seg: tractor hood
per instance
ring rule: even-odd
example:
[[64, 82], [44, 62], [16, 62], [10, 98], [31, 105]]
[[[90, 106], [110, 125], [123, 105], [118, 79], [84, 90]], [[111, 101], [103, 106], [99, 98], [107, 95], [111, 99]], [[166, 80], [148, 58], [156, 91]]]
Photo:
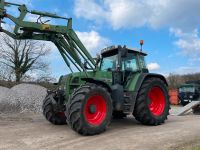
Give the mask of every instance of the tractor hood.
[[79, 87], [80, 85], [85, 84], [85, 81], [81, 79], [86, 78], [91, 78], [95, 80], [99, 80], [104, 82], [110, 86], [112, 85], [112, 73], [107, 71], [90, 71], [86, 73], [88, 74], [88, 77], [87, 77], [84, 72], [80, 72], [72, 73], [65, 75], [64, 75], [60, 77], [58, 85], [59, 85], [59, 89], [63, 90], [65, 93], [66, 98], [68, 99], [69, 95], [73, 92], [74, 89]]

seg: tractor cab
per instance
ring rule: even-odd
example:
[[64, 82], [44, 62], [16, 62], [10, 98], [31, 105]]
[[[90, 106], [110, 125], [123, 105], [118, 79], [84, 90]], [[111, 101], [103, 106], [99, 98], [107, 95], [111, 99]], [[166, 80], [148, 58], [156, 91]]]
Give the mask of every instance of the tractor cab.
[[134, 74], [135, 73], [139, 72], [142, 73], [148, 73], [148, 69], [147, 69], [144, 57], [148, 55], [147, 54], [141, 51], [125, 47], [117, 46], [112, 46], [102, 50], [101, 54], [102, 58], [100, 64], [100, 69], [101, 71], [112, 72], [113, 78], [113, 84], [119, 83], [120, 84], [125, 84], [128, 79], [129, 76]]
[[184, 106], [193, 101], [199, 101], [200, 95], [200, 84], [196, 81], [192, 81], [194, 82], [187, 82], [184, 84], [182, 84], [179, 88], [179, 97], [182, 105]]

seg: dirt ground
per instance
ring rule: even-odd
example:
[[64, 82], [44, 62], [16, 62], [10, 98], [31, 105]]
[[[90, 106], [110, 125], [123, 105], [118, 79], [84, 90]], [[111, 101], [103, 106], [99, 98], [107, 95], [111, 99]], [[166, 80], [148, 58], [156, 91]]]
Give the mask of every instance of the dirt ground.
[[0, 149], [2, 150], [6, 149], [11, 150], [39, 150], [43, 149], [52, 150], [56, 149], [57, 150], [61, 149], [66, 150], [92, 150], [96, 149], [103, 150], [122, 150], [120, 149], [129, 150], [138, 149], [145, 150], [164, 150], [168, 149], [173, 150], [178, 149], [188, 150], [194, 148], [200, 146], [200, 116], [194, 115], [189, 115], [180, 117], [174, 116], [170, 116], [166, 123], [160, 126], [145, 126], [138, 123], [133, 117], [129, 117], [125, 119], [121, 120], [113, 120], [110, 126], [107, 131], [102, 134], [94, 136], [86, 137], [81, 136], [72, 131], [67, 125], [59, 126], [52, 125], [45, 120], [41, 114], [24, 113], [22, 114], [0, 114]]

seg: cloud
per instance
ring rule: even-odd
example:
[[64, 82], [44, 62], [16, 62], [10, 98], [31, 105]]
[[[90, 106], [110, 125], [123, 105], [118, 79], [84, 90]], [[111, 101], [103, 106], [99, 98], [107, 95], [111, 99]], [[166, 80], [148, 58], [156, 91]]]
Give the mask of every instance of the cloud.
[[179, 28], [171, 28], [170, 31], [170, 33], [176, 37], [178, 39], [175, 41], [175, 45], [181, 50], [181, 54], [182, 54], [189, 57], [194, 60], [200, 60], [200, 37], [197, 35], [199, 34], [197, 29], [195, 29], [191, 32], [183, 32], [183, 30]]
[[99, 5], [93, 0], [75, 0], [75, 4], [74, 8], [75, 6], [74, 12], [77, 17], [82, 17], [89, 20], [94, 20], [98, 21], [102, 19], [104, 20], [106, 18], [105, 15], [106, 13], [103, 8]]
[[[139, 1], [138, 2], [134, 2], [131, 0], [117, 0], [113, 1], [109, 0], [105, 0], [100, 4], [99, 4], [93, 0], [76, 0], [75, 3], [74, 14], [75, 12], [76, 17], [81, 18], [79, 17], [84, 18], [90, 20], [95, 21], [99, 23], [105, 22], [109, 24], [115, 29], [130, 27], [138, 27], [143, 25], [146, 24], [147, 20], [147, 14], [149, 17], [151, 10], [146, 8], [145, 4]], [[143, 15], [146, 17], [141, 17], [141, 15]], [[137, 13], [133, 13], [134, 11], [137, 12]], [[137, 14], [140, 12], [140, 15]], [[142, 10], [144, 11], [139, 11]]]
[[160, 69], [160, 65], [157, 63], [149, 63], [147, 66], [147, 68], [151, 71], [155, 70], [159, 70]]
[[148, 5], [142, 1], [138, 1], [126, 0], [117, 0], [113, 1], [109, 0], [105, 0], [105, 4], [108, 8], [107, 15], [108, 16], [107, 21], [111, 24], [114, 29], [126, 28], [133, 27], [139, 27], [144, 25], [147, 24], [149, 18], [152, 11]]
[[107, 45], [111, 42], [106, 38], [102, 37], [98, 32], [91, 30], [93, 31], [87, 32], [82, 32], [76, 31], [77, 34], [80, 39], [88, 50], [93, 54], [94, 54], [99, 50], [103, 49], [104, 47], [109, 46]]
[[190, 30], [195, 28], [200, 25], [200, 20], [198, 15], [200, 8], [200, 1], [194, 0], [175, 0], [177, 1], [169, 0], [156, 0], [158, 1], [152, 0], [105, 0], [99, 1], [91, 0], [75, 0], [74, 12], [77, 17], [79, 17], [98, 22], [105, 22], [113, 27], [113, 29], [127, 28], [136, 27], [146, 26], [150, 26], [154, 28], [167, 27], [178, 27], [184, 29]]
[[176, 74], [189, 74], [196, 73], [200, 72], [200, 68], [199, 67], [191, 66], [182, 66], [178, 68], [173, 72]]
[[185, 0], [175, 0], [177, 1], [169, 0], [160, 0], [157, 2], [158, 1], [153, 2], [158, 4], [156, 4], [151, 5], [153, 6], [152, 9], [154, 10], [150, 20], [150, 25], [156, 28], [159, 27], [172, 27], [181, 28], [185, 30], [191, 30], [199, 26], [200, 25], [200, 21], [198, 16], [200, 7], [200, 1], [194, 0], [189, 0], [191, 1]]

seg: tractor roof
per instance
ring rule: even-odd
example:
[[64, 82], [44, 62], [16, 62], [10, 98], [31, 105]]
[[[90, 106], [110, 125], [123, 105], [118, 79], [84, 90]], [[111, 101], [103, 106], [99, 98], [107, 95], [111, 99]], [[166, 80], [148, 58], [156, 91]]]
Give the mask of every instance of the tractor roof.
[[185, 87], [200, 87], [200, 85], [196, 83], [186, 83], [181, 85], [180, 84], [180, 88]]
[[144, 56], [148, 56], [147, 55], [146, 53], [136, 49], [125, 47], [127, 46], [122, 47], [123, 46], [112, 46], [105, 48], [101, 51], [101, 55], [102, 55], [116, 51], [120, 49], [120, 48], [124, 49], [122, 48], [125, 48], [130, 52], [136, 53]]
[[192, 81], [187, 81], [184, 83], [189, 84], [199, 84], [200, 86], [200, 80], [194, 80]]

